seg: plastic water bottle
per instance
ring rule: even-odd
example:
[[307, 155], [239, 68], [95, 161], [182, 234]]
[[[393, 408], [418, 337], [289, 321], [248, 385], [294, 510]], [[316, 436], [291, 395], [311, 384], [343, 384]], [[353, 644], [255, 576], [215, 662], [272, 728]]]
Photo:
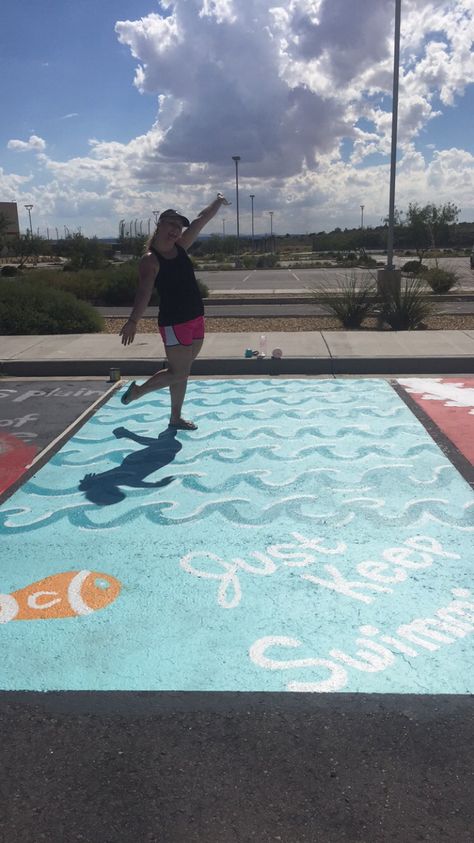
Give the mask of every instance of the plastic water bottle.
[[264, 357], [267, 355], [267, 338], [265, 334], [260, 335], [259, 348], [259, 356]]

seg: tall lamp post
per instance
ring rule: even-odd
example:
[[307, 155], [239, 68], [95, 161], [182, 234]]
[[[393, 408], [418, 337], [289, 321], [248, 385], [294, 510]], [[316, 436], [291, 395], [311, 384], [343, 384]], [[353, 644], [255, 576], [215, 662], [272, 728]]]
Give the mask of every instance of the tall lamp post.
[[377, 278], [379, 292], [385, 292], [389, 290], [400, 291], [401, 277], [401, 272], [396, 270], [393, 261], [394, 226], [395, 208], [395, 188], [397, 141], [399, 70], [400, 44], [401, 0], [395, 0], [395, 23], [394, 46], [393, 90], [392, 105], [391, 165], [390, 174], [389, 215], [387, 246], [387, 264], [385, 269], [379, 270]]
[[394, 223], [395, 197], [396, 158], [397, 148], [398, 101], [399, 75], [400, 38], [401, 18], [401, 0], [395, 0], [395, 27], [394, 50], [393, 90], [392, 109], [392, 126], [391, 149], [390, 193], [389, 202], [389, 226], [387, 248], [387, 269], [393, 269], [393, 245]]
[[34, 204], [25, 204], [24, 206], [27, 211], [28, 211], [29, 219], [29, 234], [31, 238], [33, 235], [32, 226], [31, 215], [31, 211], [34, 206], [32, 205]]
[[363, 230], [363, 226], [364, 208], [365, 207], [364, 205], [360, 205], [361, 213], [361, 226], [360, 224], [361, 230]]
[[241, 160], [240, 156], [236, 155], [231, 158], [235, 163], [235, 169], [236, 191], [236, 211], [237, 233], [237, 255], [241, 254], [240, 253], [240, 239], [239, 216], [239, 202], [238, 179], [238, 165], [240, 160]]
[[252, 243], [252, 247], [254, 250], [254, 200], [255, 196], [254, 194], [250, 194], [251, 204], [251, 221]]
[[223, 237], [224, 239], [226, 235], [225, 226], [226, 219], [224, 216], [222, 219], [222, 231]]
[[269, 211], [270, 221], [270, 234], [271, 252], [273, 253], [274, 249], [273, 238], [273, 216], [274, 212], [273, 211]]
[[156, 226], [158, 222], [159, 211], [157, 210], [153, 210], [153, 212], [152, 212], [154, 217], [155, 225]]

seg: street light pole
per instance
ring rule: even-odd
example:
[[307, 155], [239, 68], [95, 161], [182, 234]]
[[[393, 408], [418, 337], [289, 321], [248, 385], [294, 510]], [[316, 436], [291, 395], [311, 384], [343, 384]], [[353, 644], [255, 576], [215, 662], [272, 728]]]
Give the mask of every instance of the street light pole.
[[32, 225], [31, 216], [31, 211], [34, 206], [32, 205], [34, 204], [25, 204], [24, 206], [27, 211], [28, 211], [29, 219], [29, 232], [31, 238], [33, 235]]
[[401, 0], [395, 0], [395, 26], [394, 49], [393, 93], [392, 110], [391, 164], [390, 179], [389, 214], [389, 222], [387, 246], [387, 269], [394, 269], [393, 258], [394, 224], [395, 200], [395, 186], [397, 142], [398, 104], [399, 72], [400, 40], [401, 14]]
[[387, 244], [387, 265], [377, 273], [377, 283], [378, 293], [383, 296], [392, 295], [400, 295], [401, 287], [401, 271], [395, 269], [393, 258], [394, 232], [395, 202], [395, 186], [397, 142], [398, 100], [399, 74], [400, 40], [401, 0], [395, 0], [394, 62], [393, 79], [392, 119], [391, 156], [390, 179], [389, 214]]
[[274, 249], [273, 238], [273, 216], [274, 212], [273, 211], [269, 211], [270, 219], [270, 234], [271, 252], [273, 253]]
[[225, 226], [226, 218], [224, 217], [223, 216], [222, 221], [223, 237], [224, 239], [226, 234], [225, 230]]
[[360, 205], [361, 213], [361, 230], [363, 230], [363, 223], [364, 207], [365, 207], [364, 205]]
[[232, 156], [232, 158], [235, 163], [236, 194], [236, 201], [237, 235], [237, 255], [241, 254], [240, 253], [240, 240], [239, 217], [239, 202], [238, 179], [238, 164], [241, 159], [238, 155]]
[[252, 242], [252, 247], [254, 250], [254, 200], [255, 196], [254, 194], [250, 194], [251, 204], [251, 220]]

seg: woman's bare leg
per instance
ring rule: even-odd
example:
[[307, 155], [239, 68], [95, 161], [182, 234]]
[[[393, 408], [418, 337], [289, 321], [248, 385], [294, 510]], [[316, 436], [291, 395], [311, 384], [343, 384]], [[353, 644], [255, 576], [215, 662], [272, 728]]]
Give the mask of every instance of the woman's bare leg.
[[[181, 380], [170, 384], [171, 408], [171, 413], [170, 422], [175, 423], [182, 420], [181, 413], [188, 382], [188, 376], [185, 380]], [[191, 348], [191, 364], [201, 349], [204, 341], [201, 339], [193, 342]]]
[[192, 353], [192, 346], [184, 346], [178, 345], [166, 347], [166, 351], [168, 362], [168, 368], [165, 368], [155, 373], [146, 381], [140, 385], [135, 384], [130, 397], [130, 402], [137, 400], [150, 392], [174, 385], [179, 383], [186, 382], [190, 371], [193, 358]]

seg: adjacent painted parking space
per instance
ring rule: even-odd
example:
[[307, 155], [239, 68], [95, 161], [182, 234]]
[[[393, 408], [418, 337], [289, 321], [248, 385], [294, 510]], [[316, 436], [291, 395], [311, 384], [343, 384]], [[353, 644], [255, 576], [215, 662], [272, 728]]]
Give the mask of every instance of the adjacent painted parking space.
[[289, 691], [436, 694], [472, 694], [474, 607], [471, 554], [474, 525], [474, 497], [471, 489], [388, 382], [380, 379], [190, 381], [186, 412], [200, 424], [197, 433], [168, 430], [168, 395], [157, 393], [124, 409], [116, 394], [1, 509], [0, 533], [10, 552], [1, 565], [0, 630], [4, 656], [0, 687], [8, 690]]
[[474, 379], [458, 378], [405, 378], [398, 381], [405, 388], [412, 398], [435, 423], [470, 463], [474, 466]]
[[24, 473], [27, 467], [43, 449], [65, 430], [68, 426], [110, 389], [110, 385], [104, 381], [58, 381], [54, 380], [42, 381], [18, 381], [2, 379], [0, 386], [0, 495], [8, 490]]

